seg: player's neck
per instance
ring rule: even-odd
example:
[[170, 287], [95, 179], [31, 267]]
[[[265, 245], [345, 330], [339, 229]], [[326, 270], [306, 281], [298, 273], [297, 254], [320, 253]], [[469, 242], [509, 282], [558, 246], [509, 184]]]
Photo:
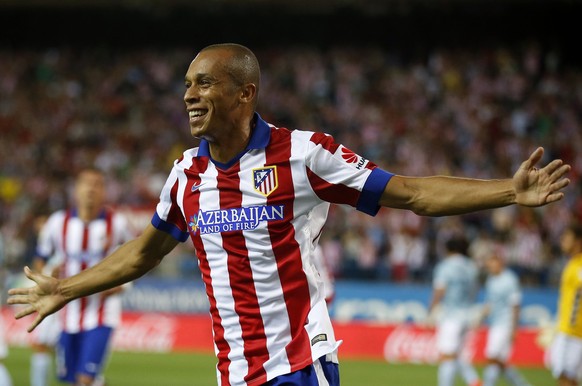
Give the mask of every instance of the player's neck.
[[233, 132], [222, 138], [211, 141], [209, 141], [209, 148], [212, 159], [221, 163], [227, 163], [244, 151], [250, 140], [255, 125], [254, 121], [251, 121], [241, 126], [241, 127], [237, 132]]
[[84, 222], [87, 223], [97, 218], [100, 211], [100, 208], [87, 207], [81, 207], [77, 208], [77, 214], [80, 219]]

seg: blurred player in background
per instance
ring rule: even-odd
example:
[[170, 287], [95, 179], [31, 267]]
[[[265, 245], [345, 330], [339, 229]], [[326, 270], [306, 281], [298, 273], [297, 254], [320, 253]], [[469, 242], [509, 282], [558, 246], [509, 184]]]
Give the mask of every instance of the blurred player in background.
[[560, 200], [569, 181], [564, 176], [571, 168], [557, 159], [540, 169], [534, 168], [543, 156], [543, 149], [537, 148], [510, 179], [484, 180], [438, 176], [423, 178], [398, 176], [383, 170], [322, 133], [278, 128], [264, 121], [256, 112], [260, 79], [259, 64], [253, 52], [237, 43], [207, 46], [197, 54], [186, 72], [184, 101], [191, 134], [201, 140], [199, 147], [186, 150], [175, 163], [163, 189], [151, 223], [138, 238], [124, 245], [97, 265], [74, 276], [59, 280], [24, 269], [27, 276], [39, 284], [35, 288], [10, 290], [9, 304], [28, 304], [16, 317], [39, 312], [29, 330], [34, 329], [42, 319], [74, 299], [117, 286], [146, 274], [180, 243], [192, 238], [209, 299], [217, 359], [217, 380], [220, 385], [339, 385], [338, 347], [326, 303], [323, 284], [315, 267], [313, 254], [331, 203], [348, 205], [374, 216], [381, 206], [411, 210], [418, 214], [432, 216], [453, 215], [514, 204], [538, 206]]
[[495, 386], [502, 374], [512, 386], [529, 386], [528, 382], [511, 366], [507, 363], [511, 353], [516, 331], [518, 325], [521, 300], [521, 292], [519, 279], [515, 273], [506, 267], [503, 257], [499, 251], [494, 250], [492, 254], [485, 260], [485, 266], [488, 274], [485, 286], [485, 304], [481, 320], [489, 319], [489, 324], [485, 354], [487, 362], [483, 375], [483, 386]]
[[[48, 270], [50, 275], [65, 277], [74, 275], [96, 264], [121, 244], [129, 240], [133, 235], [129, 232], [127, 219], [122, 215], [111, 210], [105, 206], [105, 177], [98, 169], [85, 169], [80, 172], [76, 180], [74, 190], [74, 205], [71, 209], [57, 211], [48, 218], [39, 235], [37, 250], [40, 261], [36, 263], [36, 270]], [[58, 314], [60, 321], [49, 319], [37, 338], [37, 349], [31, 360], [31, 380], [41, 385], [46, 385], [50, 361], [50, 353], [57, 337], [56, 347], [57, 375], [60, 380], [79, 386], [92, 385], [100, 373], [107, 358], [109, 342], [114, 328], [119, 324], [121, 313], [121, 299], [118, 295], [122, 290], [122, 286], [117, 286], [104, 292], [75, 300], [62, 309]], [[51, 263], [45, 265], [42, 261]]]
[[[477, 265], [466, 255], [468, 246], [467, 240], [460, 236], [452, 236], [446, 243], [446, 256], [435, 267], [433, 282], [433, 294], [429, 308], [430, 319], [438, 318], [436, 333], [437, 346], [440, 356], [440, 363], [438, 369], [438, 386], [453, 386], [458, 372], [468, 385], [475, 386], [481, 385], [477, 372], [471, 364], [462, 358], [461, 354], [471, 322], [471, 311], [474, 304], [479, 285], [479, 274]], [[438, 309], [439, 316], [434, 316]]]
[[[30, 380], [31, 386], [49, 386], [54, 350], [59, 338], [61, 330], [59, 314], [55, 313], [46, 318], [39, 326], [31, 340], [31, 347], [33, 351], [30, 361]], [[54, 256], [47, 261], [45, 258], [36, 257], [33, 261], [33, 271], [40, 272], [55, 277], [59, 276], [60, 265], [63, 261], [62, 257], [58, 256]], [[49, 230], [44, 229], [45, 232]]]
[[[7, 357], [8, 353], [8, 347], [5, 340], [5, 329], [3, 323], [2, 315], [0, 312], [0, 385], [4, 386], [11, 386], [12, 382], [11, 377], [8, 371], [4, 365], [3, 360]], [[2, 295], [4, 292], [4, 253], [3, 238], [0, 232], [0, 288], [2, 291]], [[3, 303], [3, 299], [0, 293], [0, 310]]]
[[[60, 324], [57, 314], [52, 314], [43, 321], [31, 336], [30, 343], [33, 353], [30, 359], [30, 386], [46, 386], [50, 384], [50, 379], [54, 349], [60, 334]], [[58, 267], [55, 267], [53, 263], [61, 264], [62, 258], [56, 256], [50, 259], [48, 263], [45, 258], [41, 258], [36, 255], [32, 260], [32, 271], [56, 277], [58, 276]], [[40, 214], [32, 222], [32, 230], [36, 238], [35, 249], [39, 241], [39, 237], [48, 217], [48, 216]], [[28, 282], [27, 284], [34, 285], [34, 282], [25, 278]]]
[[565, 231], [560, 239], [562, 252], [570, 258], [563, 270], [560, 282], [557, 321], [557, 333], [554, 337], [550, 350], [550, 362], [552, 373], [557, 380], [558, 386], [577, 386], [582, 378], [582, 224], [573, 222]]

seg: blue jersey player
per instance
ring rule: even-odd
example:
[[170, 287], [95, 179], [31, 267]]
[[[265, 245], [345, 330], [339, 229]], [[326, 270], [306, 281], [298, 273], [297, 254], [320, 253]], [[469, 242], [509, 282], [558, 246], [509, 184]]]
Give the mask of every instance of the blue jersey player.
[[446, 242], [447, 253], [444, 259], [438, 263], [435, 268], [433, 282], [433, 296], [430, 307], [430, 315], [434, 312], [437, 306], [440, 306], [441, 315], [437, 325], [437, 346], [440, 356], [440, 362], [438, 372], [438, 386], [453, 386], [456, 374], [460, 373], [467, 385], [474, 386], [480, 385], [478, 374], [471, 364], [463, 359], [460, 355], [470, 324], [471, 309], [475, 303], [475, 298], [478, 288], [478, 269], [475, 263], [466, 256], [467, 243], [465, 239], [460, 237], [454, 237]]
[[503, 258], [499, 253], [493, 253], [485, 262], [488, 275], [485, 286], [486, 303], [483, 316], [489, 316], [489, 327], [485, 353], [488, 363], [484, 371], [484, 386], [494, 386], [502, 373], [512, 386], [525, 386], [529, 385], [513, 367], [509, 366], [507, 362], [510, 355], [518, 323], [521, 297], [521, 291], [518, 277], [514, 272], [506, 268]]

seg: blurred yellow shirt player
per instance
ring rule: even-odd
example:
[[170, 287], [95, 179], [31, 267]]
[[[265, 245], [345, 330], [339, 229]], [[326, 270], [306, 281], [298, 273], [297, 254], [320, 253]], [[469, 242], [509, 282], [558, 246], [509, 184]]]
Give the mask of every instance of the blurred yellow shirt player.
[[572, 223], [563, 233], [560, 240], [560, 246], [564, 254], [571, 257], [563, 270], [561, 278], [557, 318], [557, 333], [553, 340], [549, 351], [551, 370], [559, 386], [577, 386], [582, 378], [582, 225], [578, 223]]
[[565, 267], [561, 276], [560, 293], [558, 308], [558, 331], [577, 337], [582, 338], [582, 253], [578, 253], [572, 257]]

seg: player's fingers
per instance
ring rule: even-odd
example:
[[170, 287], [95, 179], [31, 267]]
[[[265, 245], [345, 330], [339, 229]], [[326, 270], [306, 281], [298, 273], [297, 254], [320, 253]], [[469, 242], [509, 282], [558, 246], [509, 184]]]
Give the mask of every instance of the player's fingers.
[[549, 194], [546, 198], [545, 202], [548, 203], [550, 203], [555, 202], [560, 200], [564, 197], [564, 193], [560, 192], [559, 193], [555, 193]]
[[22, 295], [16, 295], [12, 296], [7, 299], [7, 304], [13, 305], [20, 304], [29, 304], [30, 297], [25, 294]]
[[563, 189], [564, 188], [569, 185], [570, 181], [568, 178], [563, 178], [554, 183], [550, 186], [552, 192], [556, 192]]
[[[557, 181], [566, 175], [571, 169], [570, 165], [561, 165], [561, 166], [557, 168], [552, 172], [551, 171], [550, 178], [552, 182], [553, 182]], [[569, 179], [568, 182], [569, 184]]]
[[542, 167], [542, 171], [546, 172], [551, 175], [552, 174], [562, 166], [563, 166], [563, 161], [559, 159], [556, 159], [547, 164], [543, 169]]
[[24, 269], [25, 276], [29, 279], [35, 281], [33, 282], [37, 282], [36, 277], [38, 276], [27, 266], [25, 266]]
[[35, 319], [32, 324], [31, 324], [27, 330], [29, 333], [33, 331], [42, 321], [44, 318], [39, 314]]
[[30, 306], [26, 307], [15, 314], [15, 318], [18, 319], [22, 318], [36, 312], [36, 309], [34, 308], [35, 307]]
[[542, 158], [544, 151], [542, 147], [538, 147], [535, 151], [531, 153], [530, 157], [525, 161], [523, 162], [521, 166], [527, 170], [528, 170], [534, 167], [534, 165], [538, 163], [541, 158]]
[[[12, 296], [15, 295], [28, 295], [30, 292], [30, 288], [13, 288], [8, 290], [8, 295]], [[9, 304], [10, 302], [10, 297], [8, 300]]]

